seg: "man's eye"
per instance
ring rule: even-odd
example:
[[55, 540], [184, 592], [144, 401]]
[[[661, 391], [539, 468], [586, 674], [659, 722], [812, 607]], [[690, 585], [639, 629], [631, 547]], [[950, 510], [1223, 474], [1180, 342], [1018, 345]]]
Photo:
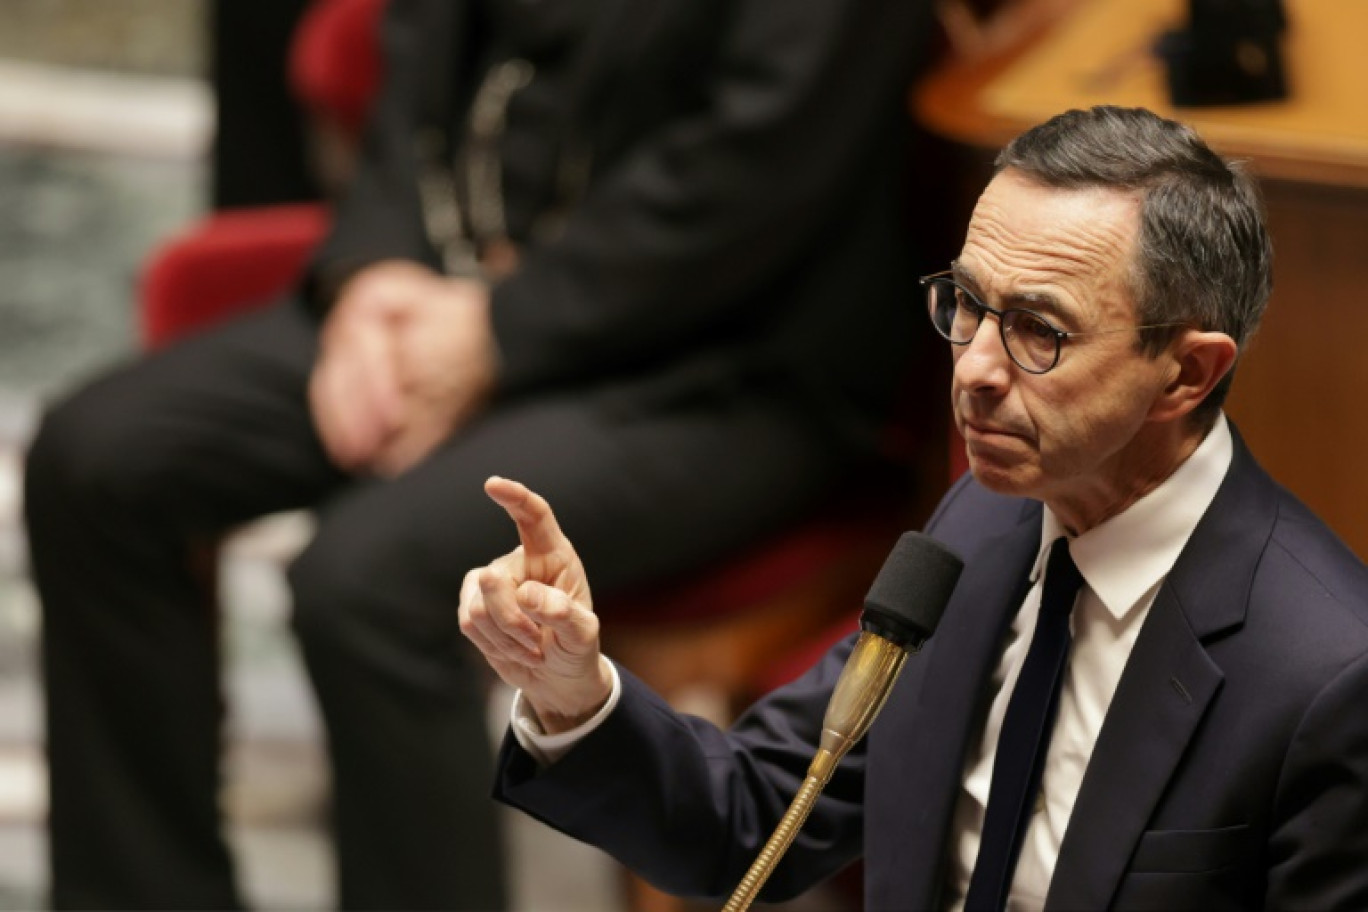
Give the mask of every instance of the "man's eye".
[[1049, 324], [1038, 318], [1028, 314], [1018, 314], [1014, 323], [1014, 331], [1018, 334], [1040, 340], [1052, 340], [1055, 336], [1055, 332]]

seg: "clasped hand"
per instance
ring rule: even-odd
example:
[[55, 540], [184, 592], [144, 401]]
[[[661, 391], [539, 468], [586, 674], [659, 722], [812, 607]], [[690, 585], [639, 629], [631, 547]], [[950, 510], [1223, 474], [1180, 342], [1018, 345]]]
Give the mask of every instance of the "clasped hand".
[[477, 412], [493, 388], [497, 355], [490, 324], [488, 290], [481, 282], [442, 276], [414, 263], [392, 261], [369, 266], [344, 286], [321, 332], [319, 355], [309, 382], [310, 409], [321, 440], [330, 458], [344, 470], [394, 476], [416, 465]]
[[599, 647], [599, 619], [595, 615], [583, 566], [545, 499], [515, 481], [495, 477], [486, 481], [485, 492], [508, 513], [516, 525], [521, 544], [517, 549], [465, 575], [459, 606], [460, 627], [505, 683], [521, 690], [547, 734], [568, 730], [591, 718], [606, 702], [612, 690], [612, 676]]

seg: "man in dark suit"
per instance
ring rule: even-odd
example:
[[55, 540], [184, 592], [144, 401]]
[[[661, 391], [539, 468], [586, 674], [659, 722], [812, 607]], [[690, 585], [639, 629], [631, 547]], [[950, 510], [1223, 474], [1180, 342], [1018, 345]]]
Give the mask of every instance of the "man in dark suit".
[[383, 27], [386, 76], [355, 179], [297, 296], [112, 373], [55, 406], [45, 418], [27, 460], [26, 517], [43, 612], [53, 903], [60, 908], [227, 908], [241, 905], [220, 824], [218, 635], [203, 547], [239, 522], [282, 509], [315, 507], [319, 531], [290, 571], [295, 626], [328, 730], [341, 907], [498, 909], [504, 899], [484, 715], [485, 671], [459, 634], [453, 609], [464, 572], [511, 547], [514, 533], [479, 485], [494, 470], [512, 471], [553, 495], [607, 590], [634, 588], [725, 555], [810, 508], [856, 465], [870, 465], [906, 356], [913, 279], [902, 178], [908, 169], [906, 94], [932, 4], [889, 0], [393, 0]]
[[[1065, 113], [1017, 138], [1001, 155], [951, 272], [924, 279], [933, 325], [954, 345], [953, 404], [973, 470], [944, 499], [927, 530], [965, 557], [965, 569], [934, 637], [908, 664], [870, 735], [845, 758], [767, 888], [770, 899], [794, 894], [863, 855], [870, 909], [1158, 909], [1365, 908], [1368, 898], [1368, 570], [1323, 524], [1261, 470], [1220, 409], [1238, 352], [1257, 325], [1270, 289], [1271, 250], [1253, 184], [1183, 126], [1138, 109], [1099, 108]], [[486, 489], [515, 519], [524, 548], [468, 575], [461, 606], [462, 627], [504, 678], [521, 689], [501, 763], [498, 797], [612, 854], [669, 891], [723, 897], [737, 884], [797, 789], [815, 752], [826, 704], [852, 644], [842, 643], [804, 677], [759, 702], [729, 733], [676, 713], [601, 656], [584, 569], [542, 498], [513, 481], [492, 479]]]

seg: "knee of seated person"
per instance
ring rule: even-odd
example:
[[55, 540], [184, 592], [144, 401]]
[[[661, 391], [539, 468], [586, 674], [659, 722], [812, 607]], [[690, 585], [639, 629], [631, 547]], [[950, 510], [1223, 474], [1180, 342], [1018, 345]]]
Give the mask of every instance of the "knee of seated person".
[[362, 555], [365, 548], [353, 539], [346, 548], [335, 545], [324, 532], [292, 565], [288, 574], [294, 602], [291, 622], [317, 691], [326, 703], [337, 688], [347, 691], [383, 680], [388, 688], [430, 700], [466, 702], [483, 695], [484, 678], [458, 628], [455, 594], [426, 590], [411, 567], [401, 571], [409, 556], [396, 547], [379, 548], [379, 554]]
[[30, 515], [36, 509], [77, 509], [84, 505], [108, 509], [122, 503], [137, 503], [147, 487], [154, 483], [157, 472], [148, 454], [146, 441], [130, 430], [118, 414], [87, 393], [80, 393], [48, 410], [43, 417], [25, 456], [25, 499]]
[[415, 617], [422, 613], [414, 601], [400, 593], [412, 591], [401, 550], [359, 530], [338, 530], [324, 526], [287, 571], [293, 599], [292, 624], [301, 641], [310, 647], [335, 652], [371, 648], [377, 641], [422, 635]]

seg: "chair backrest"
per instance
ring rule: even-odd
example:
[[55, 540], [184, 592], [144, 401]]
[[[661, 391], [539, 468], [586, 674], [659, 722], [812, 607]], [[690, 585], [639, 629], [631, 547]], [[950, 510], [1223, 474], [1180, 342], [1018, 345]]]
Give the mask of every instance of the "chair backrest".
[[388, 0], [315, 0], [301, 19], [292, 42], [289, 64], [290, 87], [306, 110], [337, 125], [354, 138], [361, 130], [382, 77], [383, 61], [378, 40], [380, 21]]
[[304, 203], [226, 210], [203, 219], [158, 246], [145, 261], [139, 279], [138, 310], [140, 337], [145, 348], [156, 348], [238, 313], [243, 313], [276, 298], [298, 280], [311, 252], [327, 230], [329, 215], [324, 205]]

